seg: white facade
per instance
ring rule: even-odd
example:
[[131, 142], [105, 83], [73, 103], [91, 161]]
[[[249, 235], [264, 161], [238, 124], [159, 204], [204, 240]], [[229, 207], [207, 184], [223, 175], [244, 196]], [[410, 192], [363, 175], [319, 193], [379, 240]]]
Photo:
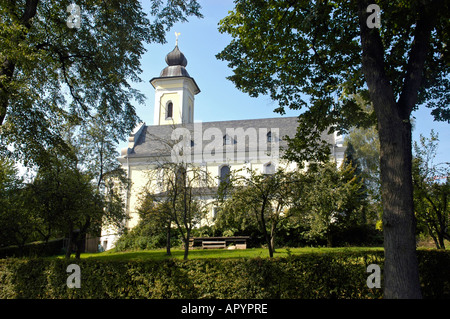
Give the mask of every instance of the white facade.
[[[144, 123], [139, 124], [130, 135], [128, 147], [123, 150], [119, 160], [132, 183], [131, 189], [126, 196], [126, 208], [129, 219], [125, 225], [129, 230], [139, 223], [138, 209], [140, 193], [150, 184], [158, 186], [158, 177], [153, 173], [155, 166], [163, 161], [173, 161], [174, 145], [163, 145], [165, 141], [170, 141], [177, 129], [185, 132], [182, 145], [189, 147], [191, 165], [201, 166], [212, 178], [214, 186], [218, 186], [221, 173], [225, 166], [231, 171], [243, 169], [241, 174], [245, 174], [245, 169], [257, 170], [262, 173], [270, 173], [281, 167], [290, 170], [298, 169], [296, 164], [280, 159], [280, 147], [287, 146], [282, 137], [286, 135], [292, 136], [296, 133], [297, 118], [282, 118], [194, 123], [194, 105], [195, 97], [200, 91], [194, 79], [189, 76], [183, 67], [188, 63], [177, 47], [165, 58], [169, 65], [161, 72], [161, 76], [150, 81], [155, 90], [154, 115], [154, 125], [148, 126]], [[343, 162], [344, 154], [341, 137], [335, 134], [323, 136], [331, 146], [338, 165]], [[212, 225], [217, 208], [213, 204], [214, 194], [201, 197], [209, 204], [208, 216], [201, 223]], [[117, 237], [113, 229], [102, 231], [101, 244], [107, 249], [112, 248]]]
[[[175, 77], [173, 78], [156, 78], [151, 81], [151, 83], [155, 89], [154, 125], [165, 125], [183, 123], [194, 123], [194, 104], [195, 96], [198, 92], [198, 89], [195, 83], [191, 78], [183, 77]], [[171, 103], [172, 109], [169, 114], [169, 107]]]

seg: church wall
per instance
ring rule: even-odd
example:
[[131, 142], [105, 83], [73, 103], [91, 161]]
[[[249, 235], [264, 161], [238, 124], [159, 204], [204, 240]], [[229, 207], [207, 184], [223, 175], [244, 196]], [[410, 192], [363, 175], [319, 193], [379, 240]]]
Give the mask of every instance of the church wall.
[[129, 177], [132, 181], [132, 185], [131, 187], [128, 205], [129, 216], [130, 218], [127, 223], [128, 228], [130, 229], [136, 226], [139, 220], [139, 215], [138, 217], [137, 209], [140, 205], [139, 200], [140, 194], [147, 183], [149, 179], [148, 173], [148, 169], [144, 166], [138, 166], [136, 167], [131, 167], [129, 172], [130, 176]]
[[[172, 93], [163, 93], [160, 98], [159, 102], [161, 106], [160, 109], [160, 115], [159, 113], [160, 120], [160, 124], [163, 125], [167, 124], [180, 123], [181, 121], [181, 111], [180, 107], [181, 103], [181, 93], [179, 92], [174, 92]], [[166, 108], [169, 102], [172, 102], [173, 106], [173, 116], [170, 118], [166, 118]]]
[[[132, 184], [128, 200], [128, 210], [130, 218], [127, 223], [127, 227], [130, 229], [136, 226], [139, 220], [137, 210], [140, 204], [139, 198], [141, 193], [146, 186], [150, 185], [150, 189], [153, 191], [158, 191], [158, 184], [159, 180], [157, 172], [149, 168], [149, 165], [131, 165], [129, 171], [129, 177], [132, 181]], [[269, 162], [269, 161], [255, 161], [246, 163], [242, 162], [216, 163], [209, 163], [205, 165], [202, 165], [209, 175], [212, 182], [213, 180], [213, 186], [218, 186], [219, 182], [220, 169], [224, 165], [228, 165], [232, 171], [242, 170], [238, 173], [241, 175], [248, 175], [247, 168], [257, 170], [258, 172], [262, 172], [265, 164]], [[214, 196], [211, 196], [205, 201], [212, 202]], [[210, 212], [211, 214], [213, 205], [210, 206]], [[275, 160], [271, 162], [276, 166]]]
[[[231, 171], [239, 171], [240, 175], [251, 175], [246, 169], [250, 169], [260, 173], [274, 173], [280, 166], [288, 171], [297, 169], [297, 164], [281, 160], [279, 152], [280, 128], [274, 127], [241, 127], [236, 124], [230, 123], [230, 127], [225, 128], [223, 123], [218, 127], [211, 127], [203, 131], [200, 123], [198, 132], [202, 133], [197, 141], [195, 130], [191, 145], [194, 145], [190, 159], [207, 171], [209, 178], [213, 183], [212, 188], [219, 185], [221, 168], [227, 164]], [[184, 68], [187, 64], [187, 60], [177, 47], [167, 55], [166, 60], [168, 67], [162, 71], [160, 76], [149, 81], [155, 90], [154, 119], [154, 126], [194, 123], [194, 96], [201, 92], [194, 79], [190, 77]], [[145, 187], [149, 187], [149, 192], [156, 193], [163, 191], [162, 179], [164, 175], [160, 170], [155, 170], [152, 164], [174, 162], [173, 156], [179, 156], [171, 153], [171, 156], [162, 155], [158, 158], [155, 154], [167, 154], [166, 148], [160, 152], [150, 145], [150, 149], [135, 147], [147, 141], [138, 138], [142, 129], [133, 133], [132, 142], [119, 159], [127, 172], [132, 184], [126, 203], [128, 214], [130, 218], [127, 222], [127, 229], [135, 227], [139, 221], [137, 210], [140, 204], [140, 196]], [[202, 197], [203, 202], [208, 204], [208, 214], [200, 225], [212, 225], [214, 221], [215, 195], [209, 194]], [[343, 158], [342, 144], [335, 133], [332, 144], [335, 157]], [[171, 118], [166, 118], [167, 105], [171, 101], [173, 106]], [[154, 156], [145, 157], [150, 153]], [[143, 136], [150, 139], [150, 135]]]
[[[156, 87], [155, 96], [155, 108], [154, 119], [155, 117], [155, 125], [163, 125], [185, 123], [192, 123], [194, 118], [194, 91], [195, 89], [194, 84], [191, 79], [182, 78], [170, 79], [166, 78], [164, 79], [160, 79], [153, 82]], [[166, 106], [169, 101], [172, 101], [173, 105], [173, 115], [171, 119], [166, 119]]]

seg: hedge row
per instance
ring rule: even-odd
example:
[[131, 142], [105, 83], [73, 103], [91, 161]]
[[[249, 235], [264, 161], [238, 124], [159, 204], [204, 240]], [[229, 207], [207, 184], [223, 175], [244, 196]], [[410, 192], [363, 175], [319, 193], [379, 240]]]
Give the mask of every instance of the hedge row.
[[56, 255], [60, 254], [64, 252], [63, 245], [64, 247], [64, 237], [59, 239], [51, 240], [46, 243], [42, 242], [35, 242], [26, 244], [22, 247], [14, 246], [4, 247], [0, 248], [0, 258], [12, 257], [13, 256], [17, 257], [26, 256], [49, 256]]
[[[365, 299], [382, 297], [382, 289], [367, 288], [367, 278], [370, 274], [366, 272], [368, 264], [378, 264], [383, 270], [383, 252], [347, 252], [297, 255], [286, 258], [216, 259], [202, 259], [185, 261], [170, 259], [165, 260], [125, 261], [74, 260], [50, 259], [8, 259], [0, 261], [0, 298], [158, 298], [195, 299], [202, 298], [255, 299], [286, 298], [295, 299], [338, 298]], [[450, 252], [430, 251], [418, 251], [423, 294], [425, 298], [450, 298]], [[79, 265], [81, 270], [81, 288], [67, 288], [67, 279], [70, 274], [66, 272], [67, 266], [72, 263]]]

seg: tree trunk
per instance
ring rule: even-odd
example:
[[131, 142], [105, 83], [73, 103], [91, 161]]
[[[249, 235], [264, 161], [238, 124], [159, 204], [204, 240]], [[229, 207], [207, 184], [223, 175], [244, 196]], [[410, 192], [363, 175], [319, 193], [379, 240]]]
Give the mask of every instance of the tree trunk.
[[[259, 212], [260, 218], [259, 222], [261, 229], [262, 232], [265, 239], [266, 243], [268, 247], [270, 259], [271, 258], [273, 257], [273, 251], [271, 241], [271, 239], [267, 231], [266, 227], [266, 223], [264, 215], [265, 207], [266, 207], [267, 199], [264, 199], [262, 203], [262, 205]], [[255, 211], [257, 217], [258, 219], [258, 211]]]
[[85, 243], [86, 235], [87, 237], [88, 230], [91, 225], [91, 217], [88, 217], [86, 221], [82, 227], [81, 227], [79, 232], [76, 238], [76, 254], [75, 258], [78, 259], [80, 259], [80, 255], [82, 250], [83, 250], [83, 243]]
[[332, 246], [333, 248], [332, 232], [330, 231], [328, 231], [326, 235], [327, 241], [327, 247], [331, 248]]
[[171, 222], [169, 221], [167, 226], [166, 237], [166, 255], [171, 256]]
[[262, 218], [262, 225], [263, 233], [266, 241], [267, 247], [268, 245], [269, 254], [270, 258], [272, 258], [274, 253], [272, 243], [271, 237], [267, 231], [265, 221], [263, 215]]
[[444, 237], [443, 238], [442, 234], [438, 234], [439, 245], [438, 249], [440, 249], [445, 250], [445, 246]]
[[66, 259], [70, 259], [70, 258], [72, 251], [73, 236], [73, 232], [72, 229], [70, 229], [68, 238], [67, 247], [66, 253], [65, 256]]
[[186, 232], [186, 238], [184, 238], [184, 260], [188, 260], [189, 246], [190, 231], [189, 227]]
[[[396, 299], [415, 298], [421, 298], [417, 258], [416, 254], [415, 221], [413, 202], [413, 193], [411, 155], [411, 124], [407, 121], [396, 121], [391, 118], [390, 123], [384, 123], [383, 119], [379, 120], [380, 148], [380, 166], [383, 209], [383, 222], [385, 255], [384, 276], [385, 287], [383, 297]], [[391, 125], [397, 126], [394, 130]]]
[[418, 91], [421, 85], [431, 32], [436, 19], [436, 7], [422, 5], [418, 13], [415, 30], [414, 38], [408, 58], [408, 63], [401, 92], [397, 102], [391, 83], [391, 79], [387, 76], [385, 66], [385, 49], [379, 31], [368, 27], [366, 23], [368, 0], [360, 0], [358, 4], [362, 54], [362, 69], [378, 121], [378, 130], [380, 142], [380, 170], [383, 211], [383, 226], [385, 255], [384, 276], [384, 297], [397, 299], [412, 298], [421, 298], [415, 235], [415, 220], [413, 202], [411, 129], [410, 116], [418, 98]]
[[273, 249], [271, 241], [268, 235], [266, 233], [266, 242], [268, 245], [269, 253], [269, 257], [272, 258], [273, 258]]
[[271, 235], [270, 240], [270, 245], [273, 253], [277, 252], [275, 250], [275, 240], [274, 235]]
[[75, 258], [79, 260], [80, 258], [81, 253], [83, 244], [83, 238], [85, 238], [86, 234], [79, 233], [77, 236], [76, 241], [76, 249]]
[[272, 253], [274, 253], [276, 252], [275, 247], [275, 239], [276, 225], [277, 223], [273, 221], [272, 221], [270, 237], [270, 244], [272, 249]]

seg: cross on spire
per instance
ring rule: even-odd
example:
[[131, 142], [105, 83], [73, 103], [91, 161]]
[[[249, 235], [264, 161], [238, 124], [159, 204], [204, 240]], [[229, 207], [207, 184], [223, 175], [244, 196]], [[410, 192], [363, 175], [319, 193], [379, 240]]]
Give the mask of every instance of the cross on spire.
[[178, 46], [178, 38], [181, 33], [177, 32], [179, 33], [175, 32], [176, 40], [176, 46]]

